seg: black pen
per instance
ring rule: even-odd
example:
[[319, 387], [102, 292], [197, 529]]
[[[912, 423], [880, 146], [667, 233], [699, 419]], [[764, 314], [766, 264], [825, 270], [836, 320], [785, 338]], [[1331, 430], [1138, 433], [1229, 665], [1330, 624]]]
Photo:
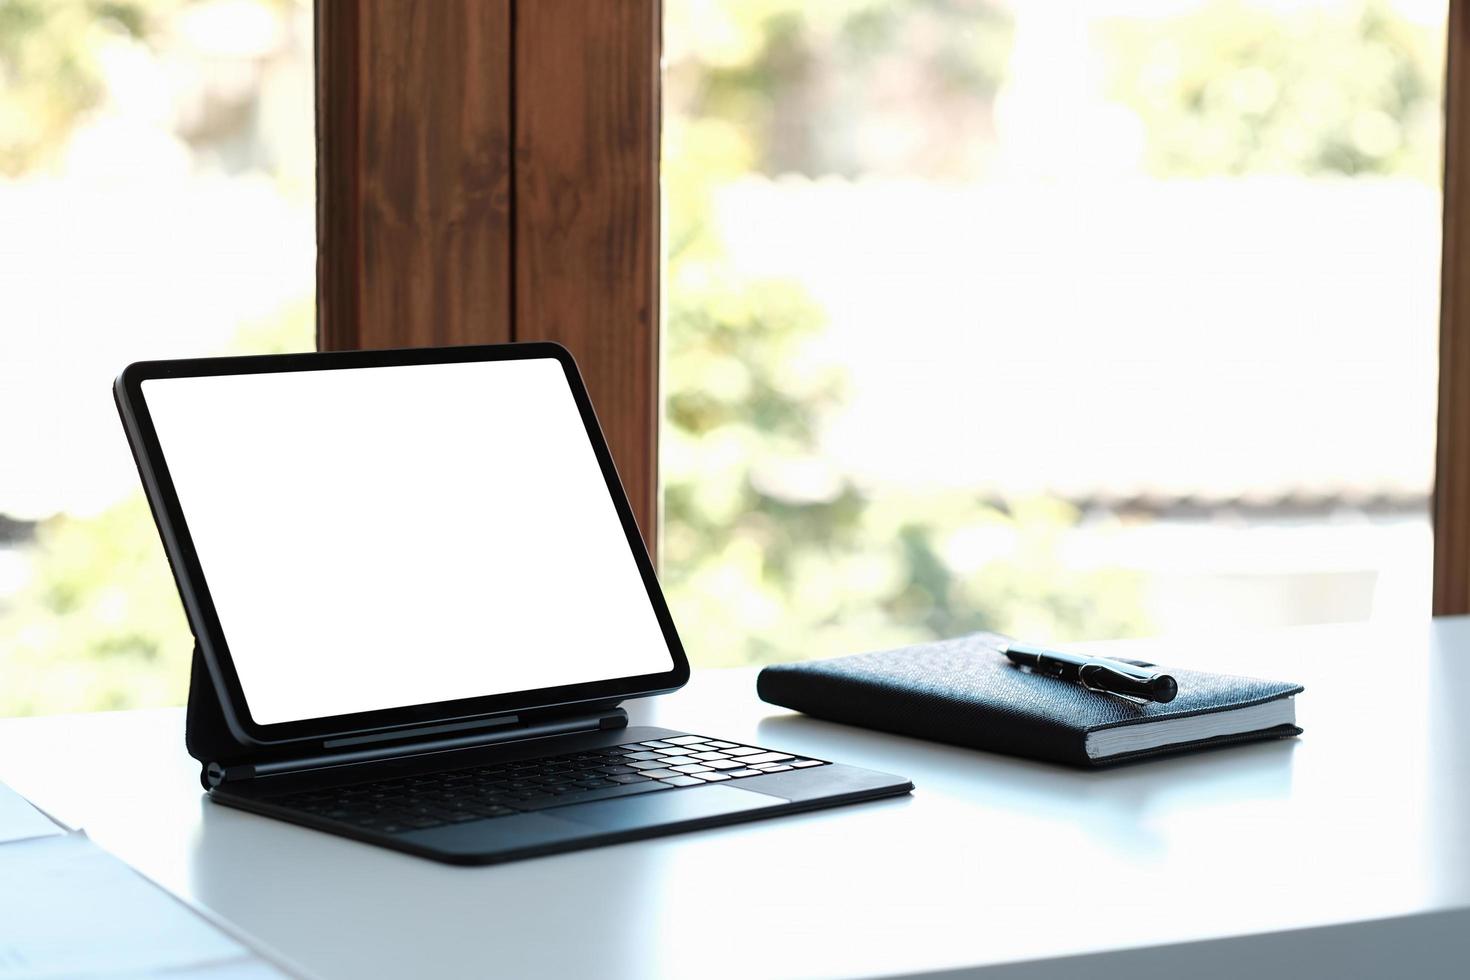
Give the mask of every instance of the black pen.
[[1010, 642], [1003, 651], [1011, 661], [1034, 671], [1078, 684], [1090, 690], [1117, 695], [1125, 698], [1164, 703], [1172, 701], [1178, 693], [1178, 685], [1174, 678], [1155, 669], [1153, 665], [1143, 666], [1106, 658], [1090, 657]]

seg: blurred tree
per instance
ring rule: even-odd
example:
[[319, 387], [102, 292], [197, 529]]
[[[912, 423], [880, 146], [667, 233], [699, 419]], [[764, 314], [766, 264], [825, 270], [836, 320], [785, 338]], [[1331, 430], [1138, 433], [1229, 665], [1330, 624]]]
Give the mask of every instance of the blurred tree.
[[1162, 176], [1236, 175], [1250, 173], [1313, 175], [1407, 174], [1437, 184], [1440, 170], [1443, 26], [1412, 22], [1397, 12], [1391, 0], [1267, 7], [1242, 0], [1211, 0], [1201, 6], [1166, 17], [1117, 19], [1102, 24], [1111, 97], [1137, 114], [1144, 126], [1150, 171]]
[[[95, 515], [60, 514], [41, 522], [27, 551], [31, 572], [23, 588], [0, 604], [0, 715], [125, 708], [183, 703], [193, 640], [148, 506], [141, 491]], [[308, 302], [267, 320], [244, 325], [224, 354], [275, 353], [301, 349], [301, 338], [310, 337], [315, 312]]]
[[143, 705], [180, 703], [187, 686], [190, 634], [145, 501], [140, 493], [94, 517], [56, 516], [41, 524], [31, 551], [31, 577], [0, 621], [0, 715], [124, 708]]
[[177, 6], [180, 0], [5, 0], [0, 5], [0, 175], [16, 176], [44, 165], [65, 140], [79, 116], [97, 104], [104, 94], [99, 59], [106, 41], [114, 37], [143, 38], [149, 15], [159, 8]]
[[[669, 225], [664, 574], [685, 640], [698, 661], [727, 663], [815, 656], [985, 628], [1060, 639], [1125, 635], [1146, 629], [1137, 577], [1116, 571], [1080, 572], [1062, 560], [1059, 538], [1080, 516], [1059, 500], [1014, 501], [999, 507], [956, 494], [874, 499], [819, 456], [822, 419], [841, 405], [842, 379], [807, 352], [823, 318], [792, 283], [734, 281], [712, 222], [715, 189], [749, 174], [971, 176], [984, 165], [996, 93], [1004, 78], [1012, 31], [1005, 6], [985, 3], [761, 2], [671, 3], [664, 174]], [[1433, 180], [1438, 149], [1436, 32], [1400, 18], [1384, 0], [1285, 10], [1221, 0], [1162, 17], [1115, 18], [1101, 24], [1111, 96], [1142, 117], [1153, 170], [1164, 175], [1411, 172]], [[884, 138], [865, 142], [865, 125]]]
[[994, 99], [1005, 77], [1013, 23], [1007, 7], [997, 0], [830, 0], [816, 3], [768, 0], [727, 1], [671, 0], [666, 5], [667, 101], [671, 115], [689, 112], [735, 124], [749, 137], [750, 170], [756, 173], [853, 176], [878, 174], [929, 179], [970, 177], [983, 168], [994, 143]]
[[[754, 171], [852, 167], [806, 140], [795, 156], [777, 146], [791, 134], [777, 120], [788, 100], [814, 115], [803, 124], [817, 132], [843, 102], [813, 103], [833, 86], [792, 66], [820, 62], [857, 75], [862, 53], [910, 58], [909, 75], [952, 80], [985, 120], [1004, 67], [1006, 29], [993, 4], [851, 2], [816, 5], [786, 2], [670, 5], [670, 16], [699, 19], [672, 23], [666, 95], [664, 177], [668, 231], [665, 395], [667, 416], [661, 455], [665, 484], [662, 577], [690, 657], [705, 665], [788, 660], [905, 643], [976, 629], [1012, 630], [1062, 638], [1116, 635], [1142, 629], [1136, 580], [1124, 574], [1068, 571], [1057, 552], [1056, 532], [1077, 523], [1076, 511], [1057, 502], [1031, 501], [1000, 509], [960, 493], [872, 497], [820, 454], [823, 421], [843, 403], [843, 375], [810, 350], [824, 326], [824, 315], [793, 282], [740, 280], [733, 272], [713, 220], [717, 189]], [[954, 538], [978, 530], [1003, 543], [976, 562], [952, 558]], [[927, 148], [903, 164], [936, 175], [961, 171], [971, 163]], [[903, 109], [939, 130], [949, 121], [941, 108], [928, 117], [906, 100]], [[931, 39], [916, 52], [900, 49], [916, 33]]]
[[[14, 0], [0, 1], [0, 177], [14, 177], [52, 167], [78, 122], [103, 104], [108, 94], [105, 82], [107, 64], [126, 68], [127, 59], [145, 51], [151, 57], [172, 55], [172, 72], [198, 72], [198, 62], [179, 57], [184, 47], [179, 30], [185, 7], [196, 13], [222, 12], [228, 15], [209, 26], [215, 37], [243, 21], [259, 34], [261, 17], [250, 18], [251, 11], [278, 18], [283, 25], [306, 0]], [[251, 106], [221, 104], [205, 83], [197, 103], [172, 121], [177, 135], [196, 149], [213, 143], [223, 150], [250, 128]], [[233, 97], [252, 92], [235, 71], [221, 88]]]
[[[41, 522], [21, 550], [27, 569], [20, 590], [0, 597], [0, 715], [179, 703], [186, 688], [191, 638], [153, 522], [140, 492], [95, 515], [60, 514]], [[126, 49], [133, 55], [156, 56], [172, 42], [179, 10], [212, 0], [0, 0], [0, 179], [43, 173], [53, 166], [75, 128], [106, 102], [105, 61]], [[259, 353], [300, 348], [312, 338], [314, 317], [310, 300], [260, 322], [244, 324], [226, 353]], [[260, 0], [260, 5], [285, 16], [299, 0]]]

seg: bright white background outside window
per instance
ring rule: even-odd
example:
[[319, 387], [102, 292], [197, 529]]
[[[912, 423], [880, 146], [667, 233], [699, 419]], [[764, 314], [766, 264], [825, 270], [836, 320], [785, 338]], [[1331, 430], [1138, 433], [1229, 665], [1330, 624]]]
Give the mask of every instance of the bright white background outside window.
[[1147, 0], [800, 4], [670, 1], [666, 18], [665, 180], [669, 226], [665, 573], [692, 657], [727, 662], [825, 655], [989, 627], [1058, 640], [1427, 615], [1429, 604], [1439, 245], [1440, 108], [1445, 6], [1441, 1]]

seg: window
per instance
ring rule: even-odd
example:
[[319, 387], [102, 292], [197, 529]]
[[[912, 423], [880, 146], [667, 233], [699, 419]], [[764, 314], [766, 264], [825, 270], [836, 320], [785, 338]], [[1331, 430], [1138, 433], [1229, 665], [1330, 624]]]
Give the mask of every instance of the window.
[[126, 362], [148, 358], [311, 349], [314, 343], [314, 178], [311, 4], [305, 0], [8, 0], [0, 9], [0, 412], [0, 637], [0, 715], [180, 703], [187, 683], [190, 636], [111, 401], [110, 382]]
[[[329, 347], [556, 338], [578, 353], [647, 535], [658, 534], [665, 585], [696, 665], [830, 655], [987, 627], [1053, 640], [1424, 613], [1428, 605], [1445, 0], [1111, 0], [1072, 6], [1022, 0], [670, 0], [591, 5], [565, 0], [322, 6], [323, 340]], [[312, 5], [305, 0], [12, 0], [0, 9], [0, 404], [13, 423], [0, 432], [0, 714], [180, 701], [189, 639], [105, 389], [126, 359], [311, 347], [313, 312]], [[652, 525], [658, 245], [663, 240], [663, 527]], [[664, 49], [663, 233], [653, 223], [660, 22]]]
[[1423, 615], [1429, 611], [1439, 249], [1442, 76], [1446, 7], [1442, 0], [1112, 0], [1083, 4], [982, 0], [823, 3], [667, 0], [663, 183], [667, 226], [663, 577], [693, 660], [707, 665], [830, 655], [990, 627], [1044, 641]]

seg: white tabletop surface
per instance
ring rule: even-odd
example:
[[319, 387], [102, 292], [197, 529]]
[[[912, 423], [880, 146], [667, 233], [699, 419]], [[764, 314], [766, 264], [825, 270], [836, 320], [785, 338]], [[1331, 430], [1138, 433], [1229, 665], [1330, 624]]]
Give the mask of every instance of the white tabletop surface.
[[1193, 977], [1236, 976], [1463, 976], [1470, 950], [1470, 623], [1458, 618], [1403, 627], [1345, 626], [1129, 645], [1126, 649], [1159, 662], [1298, 680], [1302, 737], [1089, 773], [818, 722], [758, 702], [752, 670], [702, 672], [679, 694], [629, 705], [636, 723], [659, 724], [907, 775], [919, 787], [910, 797], [484, 868], [446, 866], [210, 804], [183, 747], [181, 709], [0, 720], [0, 778], [180, 896], [225, 918], [281, 956], [320, 977], [785, 977], [911, 975]]

